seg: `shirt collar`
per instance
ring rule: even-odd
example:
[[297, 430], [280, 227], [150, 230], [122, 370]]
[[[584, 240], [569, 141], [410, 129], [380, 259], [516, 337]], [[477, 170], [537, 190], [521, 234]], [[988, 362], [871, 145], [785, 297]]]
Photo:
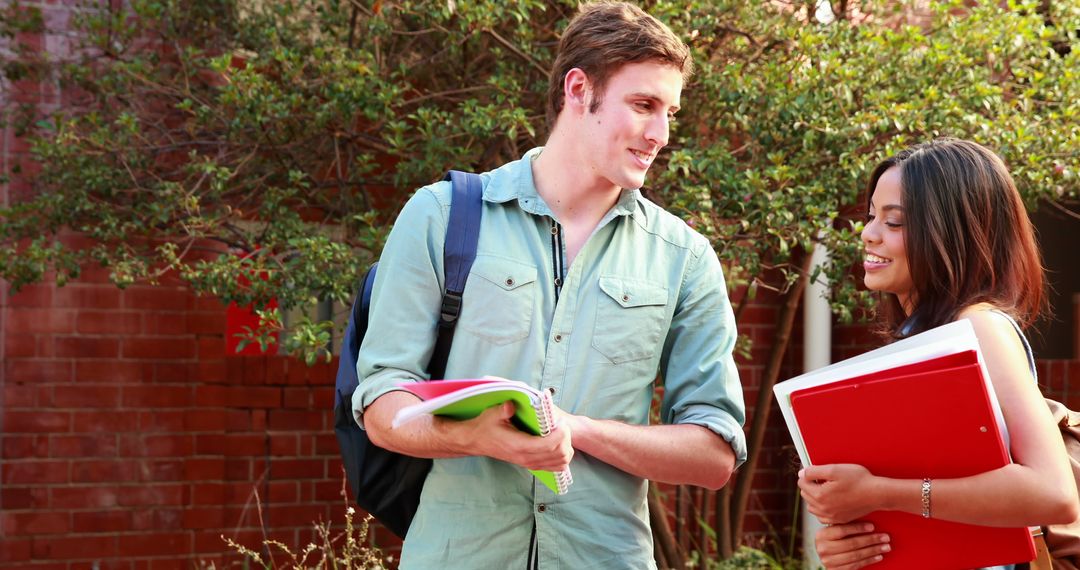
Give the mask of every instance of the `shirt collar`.
[[[484, 189], [483, 199], [493, 203], [503, 203], [517, 199], [522, 210], [537, 215], [554, 217], [550, 208], [536, 190], [533, 178], [531, 162], [542, 153], [543, 147], [536, 147], [526, 152], [521, 159], [506, 164], [490, 172], [490, 178]], [[642, 203], [644, 199], [639, 189], [622, 189], [616, 204], [604, 218], [628, 215], [644, 226], [646, 222], [645, 210]]]

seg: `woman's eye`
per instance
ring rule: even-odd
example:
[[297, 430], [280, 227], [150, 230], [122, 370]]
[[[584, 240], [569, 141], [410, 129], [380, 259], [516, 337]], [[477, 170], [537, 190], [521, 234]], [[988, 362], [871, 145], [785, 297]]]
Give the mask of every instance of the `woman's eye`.
[[887, 227], [894, 228], [901, 228], [903, 224], [899, 222], [887, 221], [886, 220], [885, 224]]

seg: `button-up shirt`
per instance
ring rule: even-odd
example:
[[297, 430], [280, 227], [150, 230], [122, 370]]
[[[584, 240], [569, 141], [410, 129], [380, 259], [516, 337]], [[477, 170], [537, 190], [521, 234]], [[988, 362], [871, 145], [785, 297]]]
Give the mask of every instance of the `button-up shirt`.
[[[519, 380], [552, 393], [555, 405], [573, 414], [640, 425], [648, 425], [658, 372], [664, 385], [658, 415], [663, 424], [697, 424], [713, 431], [732, 445], [738, 464], [745, 460], [744, 401], [732, 353], [737, 333], [720, 263], [707, 240], [680, 220], [644, 198], [638, 190], [625, 190], [567, 267], [557, 218], [535, 189], [531, 164], [542, 149], [534, 149], [520, 159], [483, 175], [483, 213], [476, 258], [470, 272], [446, 370], [446, 378], [471, 378], [492, 375]], [[569, 464], [574, 482], [565, 495], [556, 495], [522, 467], [485, 457], [436, 459], [425, 484], [420, 506], [403, 547], [401, 568], [525, 568], [534, 524], [541, 568], [655, 568], [647, 504], [647, 481], [579, 452]], [[386, 243], [374, 285], [368, 328], [357, 363], [360, 384], [352, 398], [356, 419], [363, 426], [363, 409], [404, 382], [426, 381], [425, 367], [432, 355], [444, 283], [443, 250], [451, 198], [450, 183], [444, 181], [419, 189], [403, 208]]]

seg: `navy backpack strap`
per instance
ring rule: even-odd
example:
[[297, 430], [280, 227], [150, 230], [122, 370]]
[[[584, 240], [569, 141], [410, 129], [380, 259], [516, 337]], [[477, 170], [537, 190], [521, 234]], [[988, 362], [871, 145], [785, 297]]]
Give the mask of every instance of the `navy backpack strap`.
[[482, 209], [482, 181], [479, 175], [451, 170], [444, 178], [452, 183], [451, 205], [444, 250], [444, 266], [445, 288], [438, 327], [438, 335], [433, 356], [428, 368], [431, 379], [443, 379], [457, 319], [460, 314], [463, 293], [468, 275], [476, 255]]

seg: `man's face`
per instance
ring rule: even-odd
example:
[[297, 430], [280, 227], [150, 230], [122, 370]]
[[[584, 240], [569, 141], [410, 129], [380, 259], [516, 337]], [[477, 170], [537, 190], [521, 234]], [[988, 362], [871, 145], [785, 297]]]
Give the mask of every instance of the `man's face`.
[[[670, 125], [679, 106], [683, 80], [681, 72], [671, 65], [651, 62], [626, 64], [610, 77], [597, 110], [584, 115], [579, 134], [584, 160], [595, 183], [629, 189], [638, 188], [644, 184], [646, 173], [659, 152], [668, 142]], [[586, 105], [594, 99], [595, 93], [590, 92]]]

